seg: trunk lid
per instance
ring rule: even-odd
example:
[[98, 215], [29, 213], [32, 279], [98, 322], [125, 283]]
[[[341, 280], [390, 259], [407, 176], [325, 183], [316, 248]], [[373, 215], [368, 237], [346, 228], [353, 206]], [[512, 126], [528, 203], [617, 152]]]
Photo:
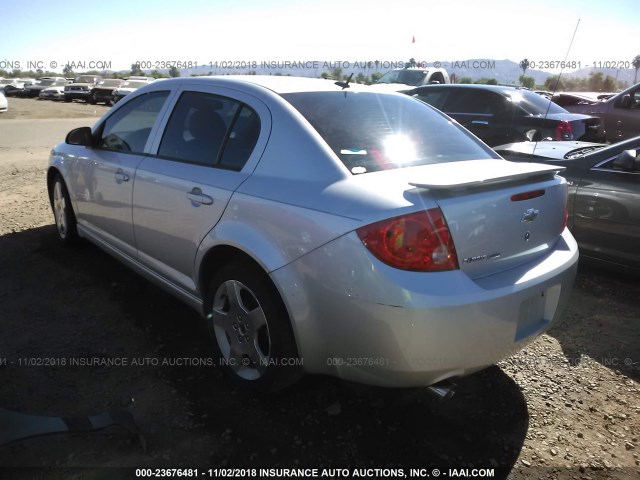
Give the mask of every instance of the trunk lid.
[[564, 228], [567, 194], [566, 181], [556, 175], [563, 167], [529, 163], [518, 163], [501, 160], [484, 160], [447, 163], [431, 166], [408, 183], [420, 190], [427, 191], [440, 207], [447, 222], [456, 248], [460, 268], [473, 279], [509, 269], [533, 260], [552, 250]]

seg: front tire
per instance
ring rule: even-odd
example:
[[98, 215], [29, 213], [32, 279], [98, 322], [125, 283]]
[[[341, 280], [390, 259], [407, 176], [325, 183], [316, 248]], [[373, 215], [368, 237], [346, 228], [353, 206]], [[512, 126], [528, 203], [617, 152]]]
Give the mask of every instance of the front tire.
[[65, 245], [71, 245], [76, 243], [78, 238], [76, 217], [75, 216], [68, 191], [63, 178], [59, 174], [54, 177], [51, 193], [51, 203], [54, 215], [58, 236]]
[[255, 265], [247, 262], [240, 262], [223, 266], [214, 276], [209, 286], [210, 300], [208, 306], [207, 324], [221, 364], [234, 381], [242, 387], [255, 392], [272, 392], [281, 390], [297, 380], [303, 372], [299, 358], [289, 316], [277, 290], [267, 275]]

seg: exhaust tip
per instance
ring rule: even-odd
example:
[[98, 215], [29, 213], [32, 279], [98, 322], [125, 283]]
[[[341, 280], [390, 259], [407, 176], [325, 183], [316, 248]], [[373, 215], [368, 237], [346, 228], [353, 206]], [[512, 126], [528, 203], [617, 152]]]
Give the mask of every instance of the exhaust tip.
[[455, 393], [455, 389], [457, 385], [449, 380], [444, 380], [430, 386], [426, 387], [429, 392], [438, 398], [443, 401], [451, 399]]

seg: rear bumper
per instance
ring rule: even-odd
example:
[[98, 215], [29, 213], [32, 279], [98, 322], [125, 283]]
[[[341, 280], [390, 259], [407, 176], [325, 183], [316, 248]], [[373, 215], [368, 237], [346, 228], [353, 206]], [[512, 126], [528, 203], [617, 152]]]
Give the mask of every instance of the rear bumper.
[[308, 372], [328, 374], [364, 383], [386, 386], [426, 386], [444, 379], [467, 375], [490, 365], [522, 348], [551, 326], [567, 303], [576, 273], [578, 254], [577, 244], [566, 229], [553, 251], [536, 260], [500, 273], [473, 280], [460, 270], [437, 273], [404, 272], [384, 265], [372, 258], [354, 233], [342, 237], [272, 273], [272, 278], [280, 290], [290, 313], [300, 353]]

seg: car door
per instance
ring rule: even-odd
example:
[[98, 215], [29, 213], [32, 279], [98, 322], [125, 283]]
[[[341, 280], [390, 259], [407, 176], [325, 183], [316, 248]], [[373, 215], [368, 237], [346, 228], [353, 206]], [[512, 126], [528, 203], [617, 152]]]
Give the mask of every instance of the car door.
[[573, 232], [585, 254], [618, 263], [622, 263], [640, 267], [640, 254], [638, 250], [640, 243], [640, 171], [624, 171], [613, 167], [614, 157], [604, 160], [600, 160], [586, 169], [577, 189], [574, 205], [574, 217]]
[[197, 292], [193, 269], [196, 253], [201, 241], [220, 219], [234, 191], [250, 174], [264, 148], [270, 127], [268, 109], [253, 97], [222, 89], [203, 87], [190, 90], [184, 86], [167, 121], [162, 135], [156, 139], [155, 154], [144, 159], [137, 169], [133, 199], [133, 218], [139, 261], [174, 284], [192, 293]]
[[609, 107], [608, 115], [605, 117], [606, 123], [606, 134], [609, 141], [615, 142], [631, 138], [640, 135], [640, 86], [626, 93], [630, 95], [630, 103], [625, 104], [623, 100], [623, 96], [619, 96]]
[[489, 145], [494, 146], [511, 142], [512, 116], [513, 108], [505, 97], [495, 92], [478, 89], [451, 89], [450, 93], [444, 102], [442, 109], [446, 114], [454, 118], [462, 125]]
[[150, 135], [169, 94], [164, 90], [147, 93], [136, 98], [114, 111], [94, 131], [95, 147], [83, 149], [76, 158], [71, 178], [79, 224], [97, 239], [102, 241], [135, 259], [136, 249], [131, 214], [134, 171], [144, 157], [147, 144], [151, 140]]

